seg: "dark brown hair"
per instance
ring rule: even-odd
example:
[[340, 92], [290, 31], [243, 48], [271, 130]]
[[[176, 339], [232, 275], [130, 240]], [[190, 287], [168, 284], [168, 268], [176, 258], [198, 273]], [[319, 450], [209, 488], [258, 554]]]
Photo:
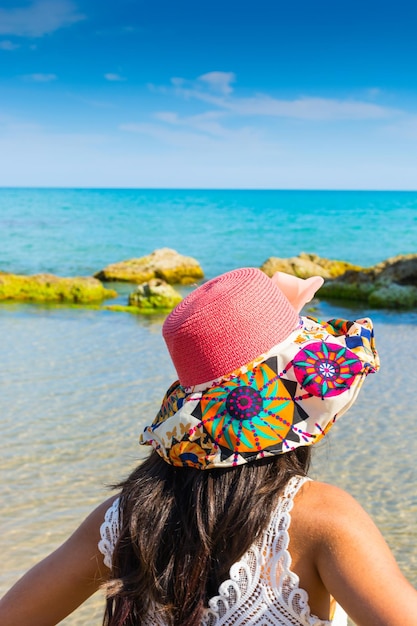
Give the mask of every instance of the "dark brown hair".
[[139, 626], [145, 623], [152, 623], [156, 609], [164, 622], [170, 626], [196, 626], [200, 624], [203, 610], [209, 598], [217, 594], [219, 584], [228, 578], [230, 566], [244, 554], [265, 529], [278, 499], [289, 479], [295, 475], [306, 475], [310, 462], [310, 447], [300, 447], [291, 452], [232, 468], [205, 470], [175, 467], [168, 464], [154, 451], [120, 486], [122, 490], [120, 504], [121, 532], [113, 554], [112, 580], [107, 585], [107, 602], [103, 625], [108, 626]]

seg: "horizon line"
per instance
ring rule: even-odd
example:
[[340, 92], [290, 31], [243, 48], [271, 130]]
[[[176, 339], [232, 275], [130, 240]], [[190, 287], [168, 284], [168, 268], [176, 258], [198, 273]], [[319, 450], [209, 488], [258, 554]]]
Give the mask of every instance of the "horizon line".
[[0, 185], [0, 190], [61, 190], [86, 191], [90, 190], [103, 191], [197, 191], [214, 192], [218, 191], [266, 192], [332, 192], [355, 193], [359, 192], [368, 193], [417, 193], [417, 187], [408, 189], [400, 188], [379, 189], [371, 188], [315, 188], [299, 187], [301, 188], [283, 187], [278, 188], [270, 187], [199, 187], [195, 186], [189, 187], [177, 186], [179, 187], [163, 186], [158, 187], [114, 186], [92, 186], [42, 185], [33, 186], [31, 185]]

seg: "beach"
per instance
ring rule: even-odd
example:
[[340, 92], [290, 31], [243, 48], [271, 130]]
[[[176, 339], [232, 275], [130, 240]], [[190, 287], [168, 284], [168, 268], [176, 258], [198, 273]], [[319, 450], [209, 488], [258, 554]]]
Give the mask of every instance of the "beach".
[[[122, 480], [146, 452], [137, 442], [144, 425], [153, 419], [166, 388], [176, 378], [161, 336], [162, 315], [142, 316], [79, 308], [2, 303], [0, 307], [1, 347], [1, 380], [0, 413], [2, 441], [0, 501], [2, 506], [0, 542], [0, 594], [31, 565], [59, 545], [96, 504], [108, 496], [109, 485]], [[157, 248], [170, 247], [199, 260], [207, 278], [239, 266], [260, 266], [269, 256], [291, 257], [303, 251], [368, 266], [395, 255], [417, 252], [417, 193], [359, 192], [271, 192], [112, 190], [18, 190], [0, 190], [0, 270], [25, 274], [49, 272], [62, 276], [90, 276], [109, 263], [145, 255]], [[416, 363], [417, 311], [364, 310], [361, 304], [327, 302], [318, 298], [306, 312], [322, 317], [372, 317], [382, 364], [380, 374], [368, 378], [354, 407], [314, 451], [312, 476], [341, 486], [358, 499], [374, 519], [392, 549], [405, 575], [417, 587], [416, 520], [417, 512], [417, 442], [413, 434], [416, 416], [413, 373]], [[102, 599], [96, 596], [64, 623], [69, 626], [101, 623]], [[131, 288], [123, 286], [120, 301]]]

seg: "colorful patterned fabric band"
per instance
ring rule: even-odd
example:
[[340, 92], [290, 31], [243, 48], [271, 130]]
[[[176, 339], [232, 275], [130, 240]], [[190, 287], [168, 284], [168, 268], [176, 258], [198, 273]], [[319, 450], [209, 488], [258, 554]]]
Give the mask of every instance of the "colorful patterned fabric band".
[[152, 424], [146, 427], [139, 443], [151, 445], [169, 464], [204, 469], [236, 466], [253, 460], [284, 453], [297, 447], [316, 443], [326, 434], [336, 420], [349, 408], [356, 398], [365, 376], [379, 369], [379, 359], [375, 348], [372, 323], [368, 318], [352, 321], [334, 319], [324, 322], [308, 317], [300, 317], [300, 326], [288, 338], [254, 361], [217, 380], [192, 387], [182, 387], [178, 381], [173, 384], [165, 395], [160, 411]]

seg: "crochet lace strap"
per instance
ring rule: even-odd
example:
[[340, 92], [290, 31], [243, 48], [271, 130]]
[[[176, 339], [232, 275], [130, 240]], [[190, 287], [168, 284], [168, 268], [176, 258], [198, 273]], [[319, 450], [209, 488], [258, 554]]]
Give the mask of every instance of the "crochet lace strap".
[[100, 534], [101, 538], [98, 544], [98, 547], [104, 558], [103, 560], [105, 565], [111, 570], [113, 552], [118, 538], [120, 529], [119, 526], [119, 498], [116, 498], [111, 506], [107, 510], [105, 514], [104, 521], [100, 527]]
[[297, 475], [289, 479], [280, 499], [280, 504], [278, 509], [282, 510], [280, 505], [282, 504], [283, 507], [289, 506], [291, 511], [293, 505], [293, 501], [297, 493], [302, 486], [303, 485], [311, 480], [310, 478]]

